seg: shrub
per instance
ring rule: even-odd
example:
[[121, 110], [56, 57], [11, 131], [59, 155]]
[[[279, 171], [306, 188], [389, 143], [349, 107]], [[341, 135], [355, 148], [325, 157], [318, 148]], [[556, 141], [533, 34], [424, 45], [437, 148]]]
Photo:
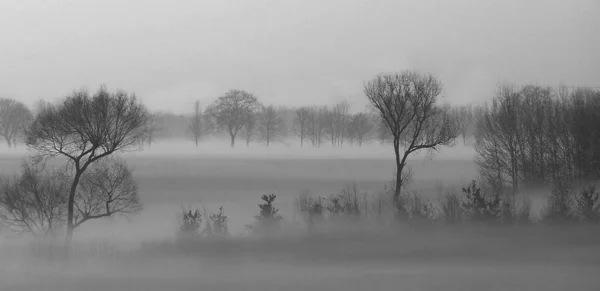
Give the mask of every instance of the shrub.
[[424, 198], [419, 197], [417, 193], [413, 193], [413, 195], [406, 198], [408, 202], [407, 205], [408, 209], [407, 211], [411, 220], [418, 221], [431, 221], [435, 220], [436, 216], [436, 212], [432, 202], [427, 199], [422, 199]]
[[461, 201], [460, 197], [453, 193], [447, 193], [439, 199], [440, 209], [440, 219], [444, 221], [445, 223], [450, 224], [456, 224], [462, 222], [463, 216], [463, 210], [461, 206]]
[[359, 194], [356, 185], [351, 186], [353, 187], [346, 187], [338, 194], [329, 196], [327, 200], [327, 209], [331, 218], [334, 219], [341, 216], [348, 218], [360, 218], [363, 212], [359, 198]]
[[410, 205], [409, 196], [404, 194], [401, 194], [398, 198], [394, 205], [394, 216], [397, 221], [407, 221], [410, 217]]
[[255, 234], [262, 235], [271, 234], [279, 228], [279, 224], [283, 217], [278, 213], [279, 209], [275, 208], [273, 204], [276, 197], [276, 194], [264, 195], [260, 198], [265, 202], [258, 205], [260, 211], [260, 215], [254, 216], [255, 220], [254, 225], [247, 225], [247, 228], [251, 230]]
[[218, 213], [214, 213], [210, 215], [211, 224], [212, 228], [212, 234], [218, 236], [223, 237], [228, 235], [227, 217], [224, 212], [223, 207], [224, 206], [221, 206]]
[[369, 203], [368, 212], [371, 218], [379, 224], [384, 224], [388, 222], [392, 218], [394, 213], [394, 209], [392, 204], [393, 198], [393, 191], [386, 186], [383, 190], [378, 192], [371, 196]]
[[202, 215], [198, 209], [192, 210], [190, 207], [187, 211], [182, 208], [182, 213], [180, 217], [180, 235], [184, 237], [197, 236], [202, 223]]
[[316, 195], [309, 190], [305, 190], [299, 194], [295, 201], [296, 210], [302, 217], [305, 222], [309, 228], [312, 228], [316, 223], [320, 222], [324, 219], [325, 207], [323, 202], [324, 198], [320, 196]]
[[531, 200], [528, 198], [523, 197], [519, 202], [518, 200], [516, 204], [515, 203], [514, 218], [514, 222], [518, 224], [527, 224], [531, 222]]
[[467, 219], [472, 222], [483, 222], [488, 223], [496, 221], [500, 216], [501, 211], [500, 206], [501, 198], [497, 195], [484, 195], [474, 179], [467, 188], [463, 188], [463, 192], [466, 196], [465, 200], [461, 205]]
[[542, 212], [542, 220], [548, 223], [563, 223], [572, 222], [576, 217], [573, 213], [573, 201], [569, 187], [565, 180], [556, 181], [551, 193], [545, 206]]
[[579, 217], [579, 219], [585, 222], [596, 223], [600, 222], [600, 195], [596, 191], [594, 186], [590, 186], [589, 188], [583, 189], [576, 195], [575, 200], [576, 211]]

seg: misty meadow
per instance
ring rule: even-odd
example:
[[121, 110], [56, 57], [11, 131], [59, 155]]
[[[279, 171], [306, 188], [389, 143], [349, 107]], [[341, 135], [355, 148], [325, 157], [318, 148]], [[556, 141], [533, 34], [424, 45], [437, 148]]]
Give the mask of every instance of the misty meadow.
[[[0, 23], [15, 24], [32, 17], [69, 16], [37, 31], [29, 23], [20, 28], [29, 38], [28, 46], [18, 47], [24, 36], [8, 30], [0, 45], [6, 44], [6, 66], [0, 68], [5, 84], [0, 83], [0, 271], [0, 290], [535, 290], [597, 290], [600, 286], [600, 137], [600, 87], [595, 87], [597, 58], [589, 27], [594, 27], [598, 3], [581, 1], [580, 6], [546, 2], [536, 4], [549, 10], [542, 16], [533, 4], [468, 4], [367, 2], [283, 4], [279, 3], [198, 3], [162, 4], [157, 2], [96, 5], [90, 2], [60, 1], [0, 4]], [[41, 74], [40, 60], [57, 60], [59, 65], [47, 64], [54, 74]], [[119, 19], [113, 23], [88, 11], [93, 8]], [[577, 19], [558, 26], [551, 16], [562, 15]], [[513, 13], [511, 24], [495, 25], [502, 14]], [[565, 39], [559, 45], [543, 46], [558, 34]], [[85, 19], [81, 27], [63, 21]], [[482, 45], [486, 42], [503, 41], [504, 46]], [[124, 21], [126, 11], [134, 20]]]

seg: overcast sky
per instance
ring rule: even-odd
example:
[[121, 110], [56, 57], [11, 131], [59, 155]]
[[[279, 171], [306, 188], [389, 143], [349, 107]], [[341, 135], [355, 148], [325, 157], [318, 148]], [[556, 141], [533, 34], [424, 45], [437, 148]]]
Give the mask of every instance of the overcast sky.
[[445, 85], [444, 100], [451, 102], [477, 101], [490, 97], [497, 82], [536, 83], [557, 86], [560, 81], [573, 85], [600, 86], [600, 1], [596, 0], [445, 1], [355, 0], [250, 0], [228, 1], [174, 0], [168, 1], [134, 0], [0, 0], [0, 95], [21, 100], [29, 105], [36, 99], [57, 99], [77, 88], [97, 89], [100, 84], [135, 92], [150, 108], [183, 112], [197, 99], [206, 104], [229, 89], [238, 88], [254, 93], [266, 103], [297, 105], [308, 104], [325, 104], [346, 98], [358, 107], [363, 105], [362, 84], [380, 72], [392, 72], [409, 69], [435, 73]]

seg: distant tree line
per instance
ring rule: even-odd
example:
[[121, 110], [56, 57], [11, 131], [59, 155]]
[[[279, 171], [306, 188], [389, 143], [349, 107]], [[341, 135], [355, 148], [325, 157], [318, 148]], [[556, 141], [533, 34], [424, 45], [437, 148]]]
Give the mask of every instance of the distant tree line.
[[[155, 112], [149, 126], [147, 144], [151, 145], [153, 141], [180, 138], [185, 138], [198, 145], [205, 140], [215, 138], [224, 138], [229, 140], [231, 145], [235, 147], [237, 139], [242, 139], [244, 144], [261, 143], [267, 146], [276, 143], [295, 139], [302, 146], [320, 147], [326, 145], [337, 147], [350, 146], [361, 147], [365, 144], [377, 141], [383, 143], [392, 143], [392, 135], [384, 121], [377, 113], [368, 110], [352, 113], [348, 101], [342, 101], [329, 106], [311, 106], [291, 107], [262, 104], [253, 94], [240, 90], [232, 90], [203, 108], [199, 101], [195, 102], [191, 114], [176, 114], [169, 112]], [[462, 138], [465, 142], [474, 136], [476, 106], [470, 105], [450, 106], [448, 111], [457, 122]]]
[[[369, 142], [392, 143], [392, 137], [383, 120], [371, 111], [351, 113], [349, 102], [342, 101], [330, 106], [312, 106], [292, 107], [269, 105], [264, 105], [253, 94], [240, 90], [231, 90], [205, 107], [198, 101], [194, 102], [191, 112], [186, 114], [158, 111], [150, 114], [145, 130], [145, 142], [149, 147], [156, 141], [171, 139], [188, 139], [197, 146], [206, 139], [215, 138], [228, 138], [233, 145], [240, 137], [247, 146], [253, 143], [261, 143], [268, 146], [274, 143], [295, 139], [303, 146], [319, 147], [329, 145], [337, 147], [350, 146], [361, 147]], [[0, 133], [9, 148], [24, 143], [25, 130], [33, 120], [35, 114], [50, 104], [42, 99], [31, 108], [21, 102], [3, 97], [0, 101]], [[472, 137], [474, 131], [476, 106], [452, 105], [452, 115], [459, 121], [462, 136], [465, 141]]]

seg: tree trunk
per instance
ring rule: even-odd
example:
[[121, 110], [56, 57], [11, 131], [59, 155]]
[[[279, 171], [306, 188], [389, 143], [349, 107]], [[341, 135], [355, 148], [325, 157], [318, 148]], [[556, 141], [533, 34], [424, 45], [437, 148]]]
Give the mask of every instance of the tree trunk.
[[394, 141], [394, 147], [396, 162], [396, 169], [397, 167], [396, 176], [396, 180], [393, 199], [394, 205], [396, 208], [398, 206], [399, 198], [400, 198], [402, 183], [402, 177], [403, 165], [401, 161], [400, 160], [399, 145], [399, 141], [395, 140]]
[[9, 148], [13, 147], [12, 146], [11, 139], [7, 137], [5, 139]]
[[235, 134], [231, 133], [230, 132], [231, 140], [231, 147], [233, 148], [235, 145]]
[[197, 148], [198, 146], [198, 138], [196, 135], [195, 140], [195, 144]]
[[65, 245], [68, 249], [70, 247], [72, 240], [74, 228], [74, 203], [76, 191], [82, 172], [78, 169], [77, 169], [71, 186], [68, 201], [67, 227], [67, 231]]

